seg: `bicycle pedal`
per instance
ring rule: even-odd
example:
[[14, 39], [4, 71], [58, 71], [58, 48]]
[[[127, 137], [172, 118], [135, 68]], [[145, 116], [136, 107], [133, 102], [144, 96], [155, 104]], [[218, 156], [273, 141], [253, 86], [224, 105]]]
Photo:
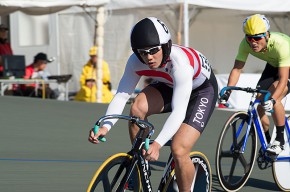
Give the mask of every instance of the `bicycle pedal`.
[[272, 166], [272, 162], [271, 158], [270, 161], [267, 159], [265, 155], [267, 155], [262, 151], [260, 149], [259, 154], [259, 155], [257, 159], [257, 162], [259, 169], [263, 170], [268, 168]]
[[273, 153], [267, 152], [265, 154], [266, 157], [270, 158], [272, 162], [275, 161], [276, 161], [276, 160], [278, 156], [278, 155]]
[[268, 162], [264, 161], [257, 161], [259, 169], [263, 170], [268, 168]]
[[258, 165], [259, 169], [263, 170], [268, 168], [272, 166], [272, 163], [267, 161], [263, 161], [265, 162], [258, 162]]

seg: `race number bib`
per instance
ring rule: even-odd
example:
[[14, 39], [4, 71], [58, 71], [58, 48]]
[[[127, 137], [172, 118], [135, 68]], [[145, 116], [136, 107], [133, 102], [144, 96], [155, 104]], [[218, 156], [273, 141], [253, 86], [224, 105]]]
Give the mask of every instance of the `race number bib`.
[[201, 71], [208, 79], [210, 78], [211, 70], [211, 66], [208, 60], [204, 55], [197, 51], [195, 52], [197, 52], [200, 59], [201, 65]]

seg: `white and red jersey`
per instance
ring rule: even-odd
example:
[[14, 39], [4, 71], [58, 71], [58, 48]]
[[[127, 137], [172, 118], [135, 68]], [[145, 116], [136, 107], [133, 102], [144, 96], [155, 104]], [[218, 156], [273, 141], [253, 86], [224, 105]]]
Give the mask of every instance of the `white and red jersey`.
[[[120, 82], [116, 93], [107, 110], [106, 115], [113, 114], [121, 114], [124, 108], [126, 103], [135, 89], [137, 84], [142, 76], [146, 76], [158, 81], [164, 83], [173, 88], [172, 107], [172, 111], [165, 123], [162, 130], [156, 140], [162, 147], [177, 131], [185, 117], [187, 107], [192, 90], [202, 85], [205, 80], [209, 79], [212, 71], [209, 63], [205, 56], [196, 50], [178, 45], [173, 45], [171, 51], [169, 61], [166, 65], [161, 68], [155, 69], [151, 69], [140, 61], [135, 54], [132, 54], [128, 60], [125, 71]], [[115, 124], [117, 120], [109, 120], [103, 125], [109, 129]]]

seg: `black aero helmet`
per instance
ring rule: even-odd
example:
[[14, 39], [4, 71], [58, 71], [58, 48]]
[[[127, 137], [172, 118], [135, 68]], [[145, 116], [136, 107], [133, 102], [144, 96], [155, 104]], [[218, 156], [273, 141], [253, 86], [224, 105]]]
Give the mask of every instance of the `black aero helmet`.
[[137, 51], [137, 49], [140, 49], [148, 47], [152, 47], [160, 45], [162, 46], [163, 54], [163, 58], [161, 64], [161, 65], [166, 63], [170, 54], [171, 50], [172, 43], [171, 42], [171, 36], [168, 27], [160, 20], [154, 17], [148, 17], [141, 20], [132, 28], [131, 35], [131, 46], [133, 51], [137, 56], [142, 63], [144, 63], [144, 62], [140, 55]]

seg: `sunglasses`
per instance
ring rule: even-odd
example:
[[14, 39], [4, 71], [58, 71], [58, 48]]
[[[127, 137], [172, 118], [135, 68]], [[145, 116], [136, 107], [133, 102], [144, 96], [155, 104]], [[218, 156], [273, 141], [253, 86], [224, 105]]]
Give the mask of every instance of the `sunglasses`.
[[157, 53], [161, 48], [160, 44], [159, 46], [157, 46], [147, 49], [137, 49], [137, 51], [140, 55], [145, 56], [148, 54], [153, 55]]
[[266, 33], [262, 33], [264, 34], [254, 35], [250, 36], [252, 35], [246, 35], [247, 40], [250, 42], [256, 41], [254, 42], [262, 40], [266, 35]]

